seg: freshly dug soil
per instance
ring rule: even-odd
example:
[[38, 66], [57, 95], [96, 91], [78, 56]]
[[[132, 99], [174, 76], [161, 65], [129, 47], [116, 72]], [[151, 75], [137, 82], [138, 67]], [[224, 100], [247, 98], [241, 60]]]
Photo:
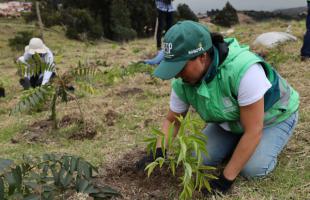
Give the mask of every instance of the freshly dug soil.
[[[31, 125], [24, 131], [13, 138], [11, 140], [12, 143], [18, 143], [22, 141], [26, 141], [29, 143], [36, 143], [34, 142], [43, 143], [49, 143], [53, 141], [53, 137], [51, 137], [50, 133], [51, 133], [53, 126], [53, 121], [49, 120], [40, 120], [42, 121], [35, 122]], [[84, 126], [83, 123], [80, 118], [75, 116], [76, 115], [66, 115], [60, 120], [58, 124], [58, 128], [65, 128], [74, 124], [76, 124], [80, 126], [79, 130], [75, 132], [68, 136], [68, 139], [81, 140], [88, 139], [92, 139], [96, 136], [97, 132], [95, 128], [92, 124], [88, 122], [84, 122]]]
[[149, 179], [147, 176], [147, 173], [143, 171], [138, 171], [136, 167], [135, 168], [135, 163], [145, 155], [145, 153], [141, 151], [137, 150], [128, 153], [121, 159], [113, 163], [109, 163], [103, 170], [104, 172], [102, 176], [95, 181], [97, 181], [102, 184], [111, 186], [112, 188], [116, 189], [122, 193], [123, 199], [130, 200], [164, 200], [173, 199], [177, 198], [178, 194], [181, 190], [177, 176], [173, 176], [168, 169], [163, 167], [161, 170], [157, 169], [153, 172]]

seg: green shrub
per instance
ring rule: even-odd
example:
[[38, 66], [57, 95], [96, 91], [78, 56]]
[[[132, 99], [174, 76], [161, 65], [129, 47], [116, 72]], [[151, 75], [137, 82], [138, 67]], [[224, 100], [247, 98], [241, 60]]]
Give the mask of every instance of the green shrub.
[[15, 37], [8, 40], [8, 44], [12, 50], [17, 50], [19, 51], [24, 50], [25, 46], [27, 46], [28, 45], [30, 40], [33, 36], [33, 32], [29, 31], [20, 31], [19, 33], [18, 31]]
[[154, 5], [154, 0], [129, 0], [131, 1], [127, 1], [129, 12], [130, 12], [131, 26], [137, 33], [138, 37], [143, 37], [152, 36], [154, 33], [154, 29], [156, 21], [156, 8]]
[[74, 39], [82, 40], [87, 39], [98, 39], [102, 37], [103, 33], [102, 26], [97, 22], [93, 19], [88, 10], [84, 9], [68, 9], [66, 13], [63, 14], [63, 19], [65, 23], [66, 25], [67, 23], [67, 29], [66, 34], [69, 38]]
[[104, 186], [95, 185], [92, 180], [94, 173], [98, 172], [94, 166], [80, 157], [68, 155], [45, 154], [41, 157], [23, 156], [22, 160], [15, 163], [14, 161], [0, 158], [0, 199], [20, 199], [37, 200], [39, 199], [44, 200], [63, 199], [66, 192], [74, 190], [74, 191], [87, 194], [95, 199], [107, 199], [121, 195], [118, 192], [107, 186], [103, 187]]
[[182, 20], [190, 20], [198, 22], [198, 19], [194, 12], [193, 12], [187, 4], [179, 4], [177, 8], [177, 12], [176, 15], [177, 21]]
[[111, 21], [110, 28], [111, 26], [112, 35], [112, 39], [116, 40], [117, 41], [125, 41], [136, 38], [136, 33], [131, 27], [131, 22], [129, 9], [127, 7], [127, 1], [123, 0], [113, 0], [110, 7]]
[[215, 15], [211, 20], [212, 23], [222, 26], [227, 27], [231, 27], [231, 26], [239, 23], [239, 19], [238, 18], [236, 9], [228, 2], [227, 2], [224, 8]]

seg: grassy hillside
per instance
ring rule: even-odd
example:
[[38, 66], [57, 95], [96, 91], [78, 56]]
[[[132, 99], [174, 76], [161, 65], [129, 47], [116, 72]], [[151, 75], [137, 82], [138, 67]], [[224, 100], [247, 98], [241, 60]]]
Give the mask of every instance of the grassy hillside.
[[[23, 52], [13, 52], [7, 45], [8, 39], [13, 37], [16, 32], [23, 30], [34, 30], [34, 25], [29, 25], [17, 20], [0, 20], [0, 78], [6, 90], [7, 96], [0, 99], [0, 157], [18, 159], [24, 154], [41, 155], [46, 152], [66, 153], [78, 155], [101, 167], [102, 179], [121, 191], [126, 199], [176, 199], [176, 184], [169, 185], [163, 176], [161, 180], [163, 185], [158, 192], [158, 184], [151, 184], [149, 180], [143, 178], [141, 183], [135, 182], [133, 177], [118, 174], [111, 171], [125, 171], [125, 168], [115, 169], [123, 164], [131, 165], [140, 156], [140, 151], [144, 149], [143, 138], [149, 131], [151, 127], [159, 127], [168, 109], [170, 82], [152, 78], [148, 73], [137, 73], [123, 77], [113, 77], [107, 80], [99, 79], [93, 80], [98, 93], [92, 96], [79, 94], [82, 110], [89, 129], [86, 133], [93, 134], [92, 139], [80, 139], [84, 136], [75, 135], [82, 131], [79, 122], [79, 110], [73, 100], [67, 104], [59, 103], [58, 108], [59, 129], [55, 131], [50, 128], [48, 119], [49, 115], [48, 108], [44, 107], [42, 112], [32, 112], [13, 116], [9, 116], [10, 111], [18, 101], [22, 93], [14, 62]], [[287, 147], [280, 156], [277, 168], [271, 175], [264, 179], [255, 181], [250, 181], [239, 178], [236, 183], [232, 193], [219, 199], [302, 199], [310, 199], [310, 115], [310, 62], [300, 62], [299, 55], [305, 26], [304, 22], [271, 21], [262, 23], [234, 26], [235, 31], [228, 37], [236, 37], [242, 43], [251, 43], [261, 33], [271, 31], [285, 31], [290, 24], [293, 34], [298, 37], [298, 41], [286, 44], [271, 50], [256, 48], [257, 52], [262, 52], [267, 56], [267, 60], [274, 64], [282, 76], [286, 78], [300, 94], [301, 98], [299, 124]], [[119, 69], [126, 68], [129, 64], [151, 56], [155, 53], [156, 49], [154, 39], [141, 39], [122, 44], [109, 41], [101, 41], [96, 44], [86, 43], [66, 39], [63, 30], [59, 27], [55, 27], [44, 32], [45, 42], [54, 53], [58, 71], [63, 71], [77, 65], [78, 61], [85, 62], [98, 66], [101, 70], [109, 72]], [[226, 31], [219, 27], [211, 26], [211, 31]], [[124, 177], [128, 182], [121, 182]], [[146, 188], [143, 184], [151, 187]]]

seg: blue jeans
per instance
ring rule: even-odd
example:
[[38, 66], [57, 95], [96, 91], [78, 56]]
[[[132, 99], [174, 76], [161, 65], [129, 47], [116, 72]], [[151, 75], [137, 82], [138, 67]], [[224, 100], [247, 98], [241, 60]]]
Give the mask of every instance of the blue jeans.
[[[259, 177], [264, 176], [271, 172], [275, 167], [277, 162], [277, 158], [280, 153], [288, 141], [293, 132], [298, 120], [298, 112], [296, 112], [289, 117], [289, 118], [282, 122], [271, 127], [265, 128], [263, 130], [263, 134], [261, 140], [252, 156], [242, 170], [240, 174], [248, 178]], [[209, 154], [208, 156], [204, 156], [204, 165], [216, 166], [220, 164], [225, 160], [229, 159], [238, 143], [242, 135], [237, 135], [230, 132], [226, 131], [216, 124], [208, 124], [206, 128], [202, 131], [208, 138], [206, 148]]]
[[304, 41], [303, 45], [301, 49], [301, 56], [310, 57], [310, 4], [308, 1], [308, 12], [306, 20], [306, 34], [304, 36]]

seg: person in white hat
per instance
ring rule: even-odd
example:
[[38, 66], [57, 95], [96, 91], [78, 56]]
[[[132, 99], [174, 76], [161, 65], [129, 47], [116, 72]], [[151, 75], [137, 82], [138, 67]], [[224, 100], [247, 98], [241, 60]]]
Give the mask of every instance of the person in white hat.
[[[24, 55], [18, 58], [18, 62], [22, 62], [22, 63], [26, 64], [26, 66], [30, 67], [27, 62], [28, 60], [32, 58], [34, 54], [39, 54], [39, 55], [44, 62], [50, 64], [54, 65], [54, 61], [53, 54], [50, 49], [46, 46], [40, 38], [32, 38], [29, 43], [29, 45], [25, 47], [25, 51]], [[23, 89], [29, 89], [31, 85], [31, 87], [36, 87], [38, 86], [47, 84], [49, 81], [55, 74], [53, 71], [47, 71], [47, 70], [43, 72], [45, 73], [41, 73], [37, 75], [32, 75], [32, 76], [28, 73], [26, 72], [23, 79], [20, 80], [20, 84], [25, 88]]]

